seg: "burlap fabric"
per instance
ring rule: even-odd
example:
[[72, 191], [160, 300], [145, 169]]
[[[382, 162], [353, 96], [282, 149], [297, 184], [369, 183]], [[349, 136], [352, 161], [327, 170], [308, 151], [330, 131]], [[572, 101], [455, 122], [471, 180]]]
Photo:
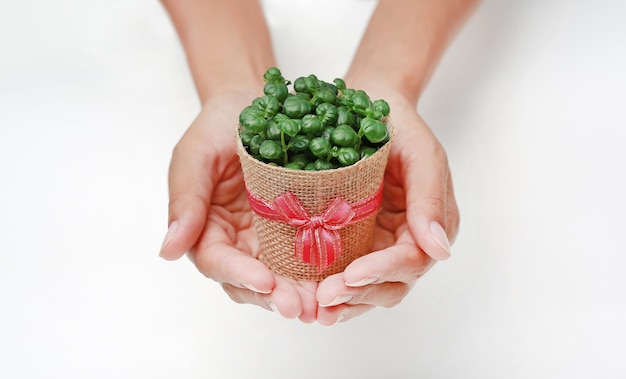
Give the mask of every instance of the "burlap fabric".
[[[389, 153], [391, 141], [377, 151], [374, 155], [351, 166], [331, 170], [315, 171], [293, 170], [267, 164], [256, 159], [246, 152], [237, 134], [237, 151], [239, 155], [245, 182], [250, 192], [269, 204], [277, 197], [287, 192], [295, 194], [310, 215], [320, 215], [334, 199], [338, 197], [351, 204], [362, 200], [376, 192], [382, 183]], [[376, 215], [372, 216], [364, 220], [339, 230], [343, 247], [343, 251], [333, 264], [320, 274], [317, 267], [299, 260], [294, 255], [294, 241], [296, 228], [283, 223], [262, 218], [255, 214], [255, 224], [259, 238], [260, 248], [258, 258], [276, 273], [298, 280], [313, 281], [320, 281], [329, 276], [343, 271], [348, 264], [357, 258], [370, 252]], [[392, 130], [388, 121], [388, 128]]]

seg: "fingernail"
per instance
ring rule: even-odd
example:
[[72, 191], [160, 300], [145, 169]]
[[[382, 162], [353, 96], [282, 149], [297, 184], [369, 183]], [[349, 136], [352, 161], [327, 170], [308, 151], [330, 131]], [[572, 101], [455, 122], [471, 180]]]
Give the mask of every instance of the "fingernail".
[[271, 290], [267, 291], [263, 291], [257, 288], [253, 285], [249, 283], [243, 283], [242, 285], [246, 288], [254, 292], [256, 292], [262, 294], [267, 294], [271, 293]]
[[277, 307], [274, 302], [270, 301], [268, 303], [269, 308], [274, 312], [277, 313], [279, 313], [279, 311]]
[[337, 296], [334, 300], [327, 304], [320, 304], [320, 306], [325, 307], [329, 307], [334, 306], [345, 303], [351, 300], [353, 297], [350, 295], [344, 294], [346, 295], [341, 295]]
[[169, 243], [174, 237], [176, 233], [179, 224], [178, 220], [175, 220], [169, 225], [168, 230], [164, 238], [161, 248], [161, 252]]
[[451, 249], [450, 244], [444, 229], [438, 222], [432, 221], [430, 224], [430, 231], [432, 239], [434, 240], [447, 255], [444, 259], [451, 257]]
[[345, 282], [346, 286], [353, 287], [360, 287], [368, 285], [373, 283], [377, 281], [378, 279], [377, 277], [373, 276], [369, 277], [367, 277], [359, 281], [352, 283], [346, 283]]
[[337, 323], [340, 323], [345, 321], [347, 317], [348, 316], [344, 313], [341, 313], [338, 318], [337, 321]]

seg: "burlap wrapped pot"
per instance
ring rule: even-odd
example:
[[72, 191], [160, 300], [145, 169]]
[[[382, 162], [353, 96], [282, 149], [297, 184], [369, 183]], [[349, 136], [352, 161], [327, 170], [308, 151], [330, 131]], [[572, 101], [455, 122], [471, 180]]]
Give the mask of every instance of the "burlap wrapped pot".
[[[249, 192], [268, 204], [278, 197], [286, 193], [292, 193], [299, 199], [309, 215], [320, 215], [337, 197], [352, 205], [369, 197], [381, 188], [390, 148], [391, 140], [370, 157], [362, 160], [351, 166], [329, 170], [317, 171], [294, 170], [267, 164], [252, 157], [245, 149], [237, 135], [237, 151], [239, 155], [245, 183]], [[333, 274], [342, 272], [349, 263], [371, 251], [376, 212], [365, 219], [339, 230], [342, 247], [342, 252], [330, 266], [320, 273], [317, 266], [298, 260], [294, 254], [294, 241], [297, 228], [278, 221], [273, 221], [254, 214], [254, 220], [258, 235], [260, 247], [258, 258], [276, 273], [296, 280], [319, 281]], [[386, 126], [392, 131], [389, 121]]]

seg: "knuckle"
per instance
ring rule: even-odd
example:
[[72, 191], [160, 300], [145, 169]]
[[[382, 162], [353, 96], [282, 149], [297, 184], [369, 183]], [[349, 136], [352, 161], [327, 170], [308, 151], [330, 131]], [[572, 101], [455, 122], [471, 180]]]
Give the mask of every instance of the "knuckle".
[[443, 193], [438, 191], [430, 194], [429, 195], [426, 200], [429, 207], [431, 207], [437, 210], [445, 210], [448, 208], [446, 207], [447, 203], [445, 197]]
[[436, 143], [431, 144], [432, 151], [431, 152], [432, 156], [439, 162], [447, 167], [448, 167], [448, 158], [447, 153], [445, 149], [441, 143], [438, 142]]
[[181, 211], [188, 208], [197, 211], [201, 211], [202, 213], [206, 213], [206, 201], [203, 194], [188, 192], [171, 191], [169, 198], [169, 202], [168, 206], [170, 212], [177, 211]]
[[185, 140], [184, 138], [180, 140], [174, 145], [174, 146], [171, 151], [171, 163], [176, 162], [176, 160], [180, 157], [188, 150], [186, 146]]

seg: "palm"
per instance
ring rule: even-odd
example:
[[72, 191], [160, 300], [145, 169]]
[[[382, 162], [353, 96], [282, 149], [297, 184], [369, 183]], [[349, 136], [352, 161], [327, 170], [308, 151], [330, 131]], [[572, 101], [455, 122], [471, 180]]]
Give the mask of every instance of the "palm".
[[382, 250], [395, 245], [401, 231], [407, 232], [408, 230], [406, 219], [406, 210], [404, 189], [401, 182], [397, 180], [393, 167], [397, 164], [394, 159], [390, 159], [389, 165], [385, 177], [385, 186], [383, 196], [382, 208], [377, 218], [374, 234], [376, 237], [373, 242], [372, 251]]
[[[212, 244], [224, 244], [229, 245], [247, 255], [254, 258], [258, 257], [259, 248], [258, 237], [254, 225], [253, 218], [244, 189], [243, 181], [237, 160], [233, 165], [236, 169], [231, 170], [230, 176], [222, 178], [219, 185], [215, 190], [213, 199], [208, 218], [207, 229], [212, 231], [210, 237], [200, 249], [210, 251]], [[273, 293], [280, 298], [271, 301], [280, 303], [280, 312], [289, 317], [300, 317], [302, 321], [311, 322], [315, 320], [317, 304], [315, 294], [318, 284], [314, 282], [301, 282], [278, 275], [274, 275], [275, 285]]]
[[[243, 182], [239, 170], [233, 170], [234, 176], [222, 179], [220, 186], [216, 188], [208, 217], [206, 229], [212, 231], [204, 235], [201, 243], [198, 247], [199, 251], [210, 251], [213, 247], [221, 245], [228, 245], [250, 257], [257, 258], [259, 250], [258, 237], [253, 222], [253, 218], [243, 186]], [[315, 295], [318, 283], [312, 282], [300, 282], [278, 275], [274, 275], [275, 285], [273, 293], [281, 298], [272, 301], [280, 303], [280, 311], [290, 317], [300, 317], [303, 321], [310, 322], [315, 320], [315, 310], [317, 306]], [[225, 287], [230, 293], [234, 288]]]
[[[205, 228], [193, 249], [193, 258], [199, 270], [208, 276], [222, 283], [228, 294], [239, 302], [249, 302], [251, 291], [241, 289], [239, 284], [253, 282], [255, 273], [267, 274], [268, 269], [258, 264], [259, 243], [246, 193], [238, 156], [235, 149], [233, 128], [228, 125], [237, 119], [238, 112], [244, 105], [230, 97], [225, 97], [223, 102], [215, 105], [215, 111], [211, 112], [212, 105], [208, 106], [206, 119], [201, 115], [197, 122], [198, 126], [194, 141], [202, 141], [203, 162], [212, 162], [211, 180], [205, 183], [207, 193], [211, 194]], [[272, 274], [274, 281], [274, 287], [271, 295], [266, 295], [267, 299], [254, 298], [264, 306], [272, 302], [282, 314], [288, 317], [300, 317], [302, 321], [311, 322], [315, 320], [317, 304], [315, 296], [318, 283], [297, 281], [277, 275]], [[237, 273], [237, 279], [232, 275], [216, 273], [215, 268], [228, 262], [241, 267], [230, 271]], [[224, 251], [229, 250], [228, 254], [216, 254], [217, 249]], [[217, 264], [218, 259], [222, 260]]]

